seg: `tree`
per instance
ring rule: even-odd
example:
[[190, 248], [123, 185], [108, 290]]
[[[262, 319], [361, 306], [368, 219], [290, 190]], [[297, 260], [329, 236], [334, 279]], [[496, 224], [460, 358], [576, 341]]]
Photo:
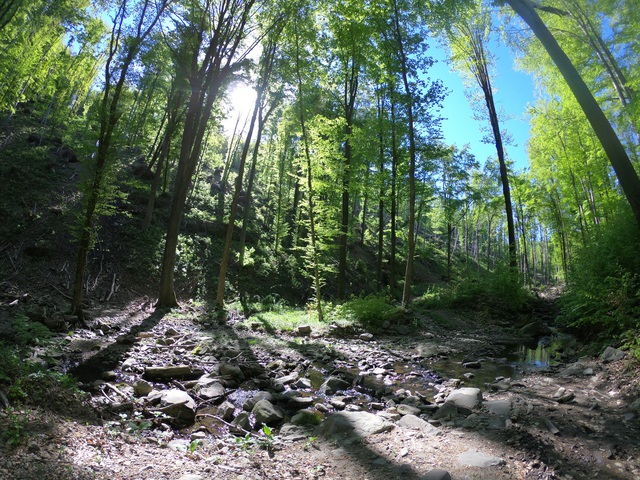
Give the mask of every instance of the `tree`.
[[[128, 71], [144, 42], [155, 27], [167, 5], [168, 0], [163, 0], [157, 4], [151, 0], [142, 0], [134, 8], [128, 0], [122, 0], [115, 14], [104, 73], [105, 84], [99, 111], [99, 132], [95, 162], [86, 201], [86, 205], [78, 249], [73, 296], [71, 308], [72, 314], [77, 316], [79, 321], [83, 322], [83, 308], [82, 303], [84, 279], [88, 253], [92, 242], [95, 219], [95, 215], [101, 201], [104, 201], [104, 184], [112, 154], [111, 149], [114, 131], [120, 117], [119, 102], [124, 89]], [[125, 23], [130, 6], [138, 12], [133, 24], [131, 34], [127, 35]]]
[[640, 179], [631, 162], [624, 147], [613, 128], [582, 78], [566, 54], [559, 45], [535, 10], [535, 4], [530, 0], [498, 0], [499, 4], [507, 3], [529, 26], [551, 57], [571, 89], [604, 149], [615, 172], [620, 185], [632, 210], [639, 228], [640, 228]]
[[489, 14], [487, 11], [474, 12], [474, 18], [462, 17], [448, 28], [449, 41], [451, 45], [453, 59], [471, 73], [482, 91], [497, 153], [504, 200], [508, 231], [509, 261], [512, 270], [517, 269], [517, 259], [515, 231], [508, 174], [498, 114], [494, 99], [490, 73], [490, 59], [486, 47], [491, 26]]
[[180, 225], [192, 179], [197, 167], [203, 143], [214, 104], [222, 88], [227, 85], [233, 73], [240, 68], [255, 45], [255, 41], [249, 41], [251, 20], [257, 4], [256, 0], [211, 0], [203, 3], [189, 2], [181, 12], [183, 18], [177, 18], [174, 25], [180, 36], [178, 45], [174, 49], [190, 86], [170, 215], [163, 257], [158, 301], [157, 306], [173, 307], [178, 305], [174, 287], [174, 273]]

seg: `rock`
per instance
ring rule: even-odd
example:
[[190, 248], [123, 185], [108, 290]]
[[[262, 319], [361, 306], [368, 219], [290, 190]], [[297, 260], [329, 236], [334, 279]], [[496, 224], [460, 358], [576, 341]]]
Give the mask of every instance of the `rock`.
[[608, 346], [602, 354], [601, 359], [604, 363], [608, 363], [614, 361], [618, 361], [624, 358], [627, 355], [624, 351]]
[[194, 474], [186, 474], [182, 476], [177, 480], [204, 480], [204, 477], [200, 475]]
[[273, 381], [274, 385], [283, 385], [281, 386], [295, 382], [299, 377], [299, 373], [296, 371], [294, 371], [288, 375], [278, 378]]
[[235, 405], [229, 401], [225, 401], [220, 405], [218, 406], [217, 411], [218, 415], [224, 420], [228, 422], [232, 420], [234, 415], [235, 409]]
[[412, 430], [418, 430], [429, 435], [436, 435], [440, 433], [439, 429], [422, 419], [414, 415], [409, 414], [402, 417], [397, 423], [401, 427]]
[[243, 410], [248, 411], [252, 411], [257, 402], [261, 400], [266, 400], [271, 403], [275, 403], [275, 398], [273, 394], [269, 392], [264, 391], [260, 391], [251, 397], [246, 399], [243, 405]]
[[575, 398], [575, 394], [573, 392], [569, 391], [558, 398], [555, 400], [559, 403], [567, 403], [571, 401]]
[[466, 362], [462, 363], [463, 368], [468, 368], [477, 369], [481, 368], [481, 363], [478, 361], [468, 361], [470, 362]]
[[359, 339], [365, 341], [372, 341], [374, 337], [373, 334], [369, 333], [363, 333], [359, 335]]
[[279, 424], [284, 418], [284, 413], [280, 409], [276, 407], [268, 400], [259, 400], [255, 405], [252, 410], [257, 426], [264, 425], [273, 426]]
[[447, 419], [451, 419], [456, 417], [459, 413], [458, 408], [453, 402], [448, 402], [441, 405], [437, 411], [433, 414], [431, 418], [435, 420]]
[[337, 412], [327, 417], [321, 424], [319, 428], [319, 433], [324, 436], [345, 435], [350, 436], [361, 437], [359, 438], [392, 430], [394, 425], [377, 415], [366, 412]]
[[421, 412], [420, 408], [411, 405], [401, 404], [397, 406], [397, 412], [401, 415], [409, 415], [407, 414], [417, 415], [421, 413]]
[[299, 390], [304, 389], [308, 389], [312, 388], [312, 384], [310, 379], [306, 378], [300, 378], [293, 383], [293, 387]]
[[345, 390], [350, 389], [352, 385], [348, 382], [337, 377], [330, 376], [321, 386], [319, 390], [322, 394], [328, 395], [332, 395], [341, 390]]
[[491, 455], [486, 453], [474, 450], [473, 450], [460, 453], [457, 458], [459, 463], [466, 466], [477, 467], [482, 467], [499, 466], [504, 464], [506, 462], [502, 459]]
[[239, 427], [240, 431], [244, 432], [252, 430], [252, 424], [251, 426], [250, 416], [248, 412], [241, 412], [232, 422], [234, 426]]
[[199, 396], [206, 400], [217, 400], [223, 398], [225, 394], [225, 388], [221, 383], [216, 381], [204, 385], [200, 384], [196, 385], [194, 389], [198, 396]]
[[287, 441], [297, 441], [302, 440], [308, 437], [309, 433], [305, 427], [298, 425], [294, 425], [290, 423], [286, 423], [280, 428], [279, 435], [282, 440]]
[[299, 411], [291, 417], [291, 424], [302, 426], [307, 425], [317, 425], [321, 423], [322, 416], [319, 412], [311, 410], [305, 409]]
[[150, 379], [162, 381], [163, 380], [178, 378], [197, 378], [203, 375], [205, 373], [202, 369], [188, 365], [171, 365], [167, 366], [146, 367], [144, 376]]
[[512, 405], [510, 400], [493, 400], [491, 401], [484, 402], [484, 407], [491, 413], [496, 415], [507, 416], [511, 409]]
[[480, 389], [471, 387], [464, 387], [452, 391], [446, 398], [445, 403], [453, 403], [461, 411], [465, 411], [469, 413], [480, 405], [483, 397]]
[[196, 402], [190, 397], [188, 393], [178, 389], [169, 389], [160, 392], [160, 411], [180, 422], [191, 423], [195, 420]]
[[445, 470], [439, 469], [435, 469], [428, 472], [423, 477], [422, 475], [421, 480], [451, 480], [451, 475]]
[[523, 336], [531, 338], [536, 338], [540, 336], [542, 332], [542, 326], [540, 322], [535, 321], [525, 325], [519, 329], [519, 333]]
[[142, 380], [138, 380], [133, 384], [134, 394], [137, 396], [145, 396], [149, 394], [153, 389], [153, 387], [149, 382]]
[[289, 397], [288, 404], [289, 408], [300, 409], [306, 408], [314, 404], [315, 399], [312, 397], [308, 397], [296, 396], [294, 397]]
[[308, 336], [311, 334], [312, 330], [311, 326], [309, 325], [300, 325], [297, 330], [298, 334], [299, 335], [304, 336]]
[[239, 366], [226, 363], [221, 363], [219, 366], [219, 374], [229, 378], [236, 381], [244, 381], [245, 377], [242, 371]]

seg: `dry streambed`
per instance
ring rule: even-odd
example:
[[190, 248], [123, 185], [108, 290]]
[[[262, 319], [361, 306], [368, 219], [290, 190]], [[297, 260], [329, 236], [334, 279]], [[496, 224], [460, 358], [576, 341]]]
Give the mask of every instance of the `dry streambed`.
[[[159, 314], [106, 312], [96, 317], [90, 329], [65, 338], [63, 352], [40, 352], [44, 360], [75, 372], [91, 395], [89, 401], [100, 417], [89, 423], [71, 419], [61, 424], [49, 413], [39, 410], [30, 413], [50, 426], [17, 449], [4, 452], [0, 472], [15, 478], [207, 479], [212, 478], [421, 478], [425, 479], [602, 478], [640, 478], [638, 412], [636, 379], [625, 370], [627, 363], [620, 351], [609, 350], [606, 357], [530, 367], [499, 332], [486, 329], [473, 335], [447, 331], [427, 321], [419, 331], [400, 325], [375, 333], [337, 328], [321, 334], [303, 326], [294, 334], [265, 333], [261, 324], [234, 320], [222, 326], [197, 315], [163, 316]], [[43, 467], [37, 477], [32, 476], [37, 466]]]

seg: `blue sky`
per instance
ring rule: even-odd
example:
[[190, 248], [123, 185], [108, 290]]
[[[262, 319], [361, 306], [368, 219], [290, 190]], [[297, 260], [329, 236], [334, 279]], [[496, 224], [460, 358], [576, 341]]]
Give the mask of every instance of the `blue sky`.
[[[513, 58], [507, 47], [492, 43], [490, 47], [496, 62], [495, 70], [496, 76], [491, 79], [498, 110], [504, 112], [508, 118], [501, 123], [501, 130], [510, 132], [515, 144], [504, 147], [509, 158], [514, 161], [517, 169], [523, 169], [529, 165], [526, 149], [526, 144], [529, 138], [529, 120], [526, 114], [527, 104], [534, 104], [534, 86], [532, 77], [521, 71], [515, 71]], [[429, 53], [439, 62], [427, 72], [432, 79], [440, 78], [448, 89], [450, 94], [445, 99], [441, 116], [445, 118], [441, 124], [445, 143], [462, 147], [469, 142], [471, 151], [482, 165], [488, 157], [496, 158], [495, 145], [482, 143], [481, 123], [474, 119], [462, 81], [457, 73], [452, 73], [446, 61], [446, 54], [442, 48], [432, 44]]]

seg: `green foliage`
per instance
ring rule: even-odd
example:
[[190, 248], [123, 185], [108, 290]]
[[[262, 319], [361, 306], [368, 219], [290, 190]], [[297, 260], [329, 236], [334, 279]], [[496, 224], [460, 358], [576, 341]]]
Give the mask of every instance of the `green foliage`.
[[337, 317], [341, 318], [348, 321], [353, 321], [366, 326], [380, 327], [385, 321], [389, 321], [400, 313], [400, 309], [396, 306], [390, 303], [387, 297], [379, 295], [370, 295], [365, 297], [360, 297], [354, 298], [342, 305], [337, 307], [333, 313]]
[[16, 447], [22, 444], [25, 440], [27, 436], [28, 417], [25, 413], [11, 408], [9, 408], [5, 410], [7, 416], [6, 422], [0, 430], [0, 441], [12, 447]]
[[528, 303], [531, 297], [529, 292], [523, 287], [522, 283], [506, 265], [498, 267], [494, 272], [469, 274], [457, 283], [453, 283], [448, 287], [434, 287], [424, 295], [422, 305], [427, 308], [453, 307], [458, 308], [467, 308], [475, 310], [487, 310], [493, 313], [512, 313], [522, 311]]
[[585, 337], [593, 338], [602, 333], [613, 336], [640, 327], [640, 234], [633, 217], [627, 209], [621, 209], [611, 221], [606, 224], [606, 228], [601, 228], [599, 236], [581, 249], [574, 261], [567, 291], [561, 301], [562, 315], [559, 320], [564, 325], [573, 329]]

